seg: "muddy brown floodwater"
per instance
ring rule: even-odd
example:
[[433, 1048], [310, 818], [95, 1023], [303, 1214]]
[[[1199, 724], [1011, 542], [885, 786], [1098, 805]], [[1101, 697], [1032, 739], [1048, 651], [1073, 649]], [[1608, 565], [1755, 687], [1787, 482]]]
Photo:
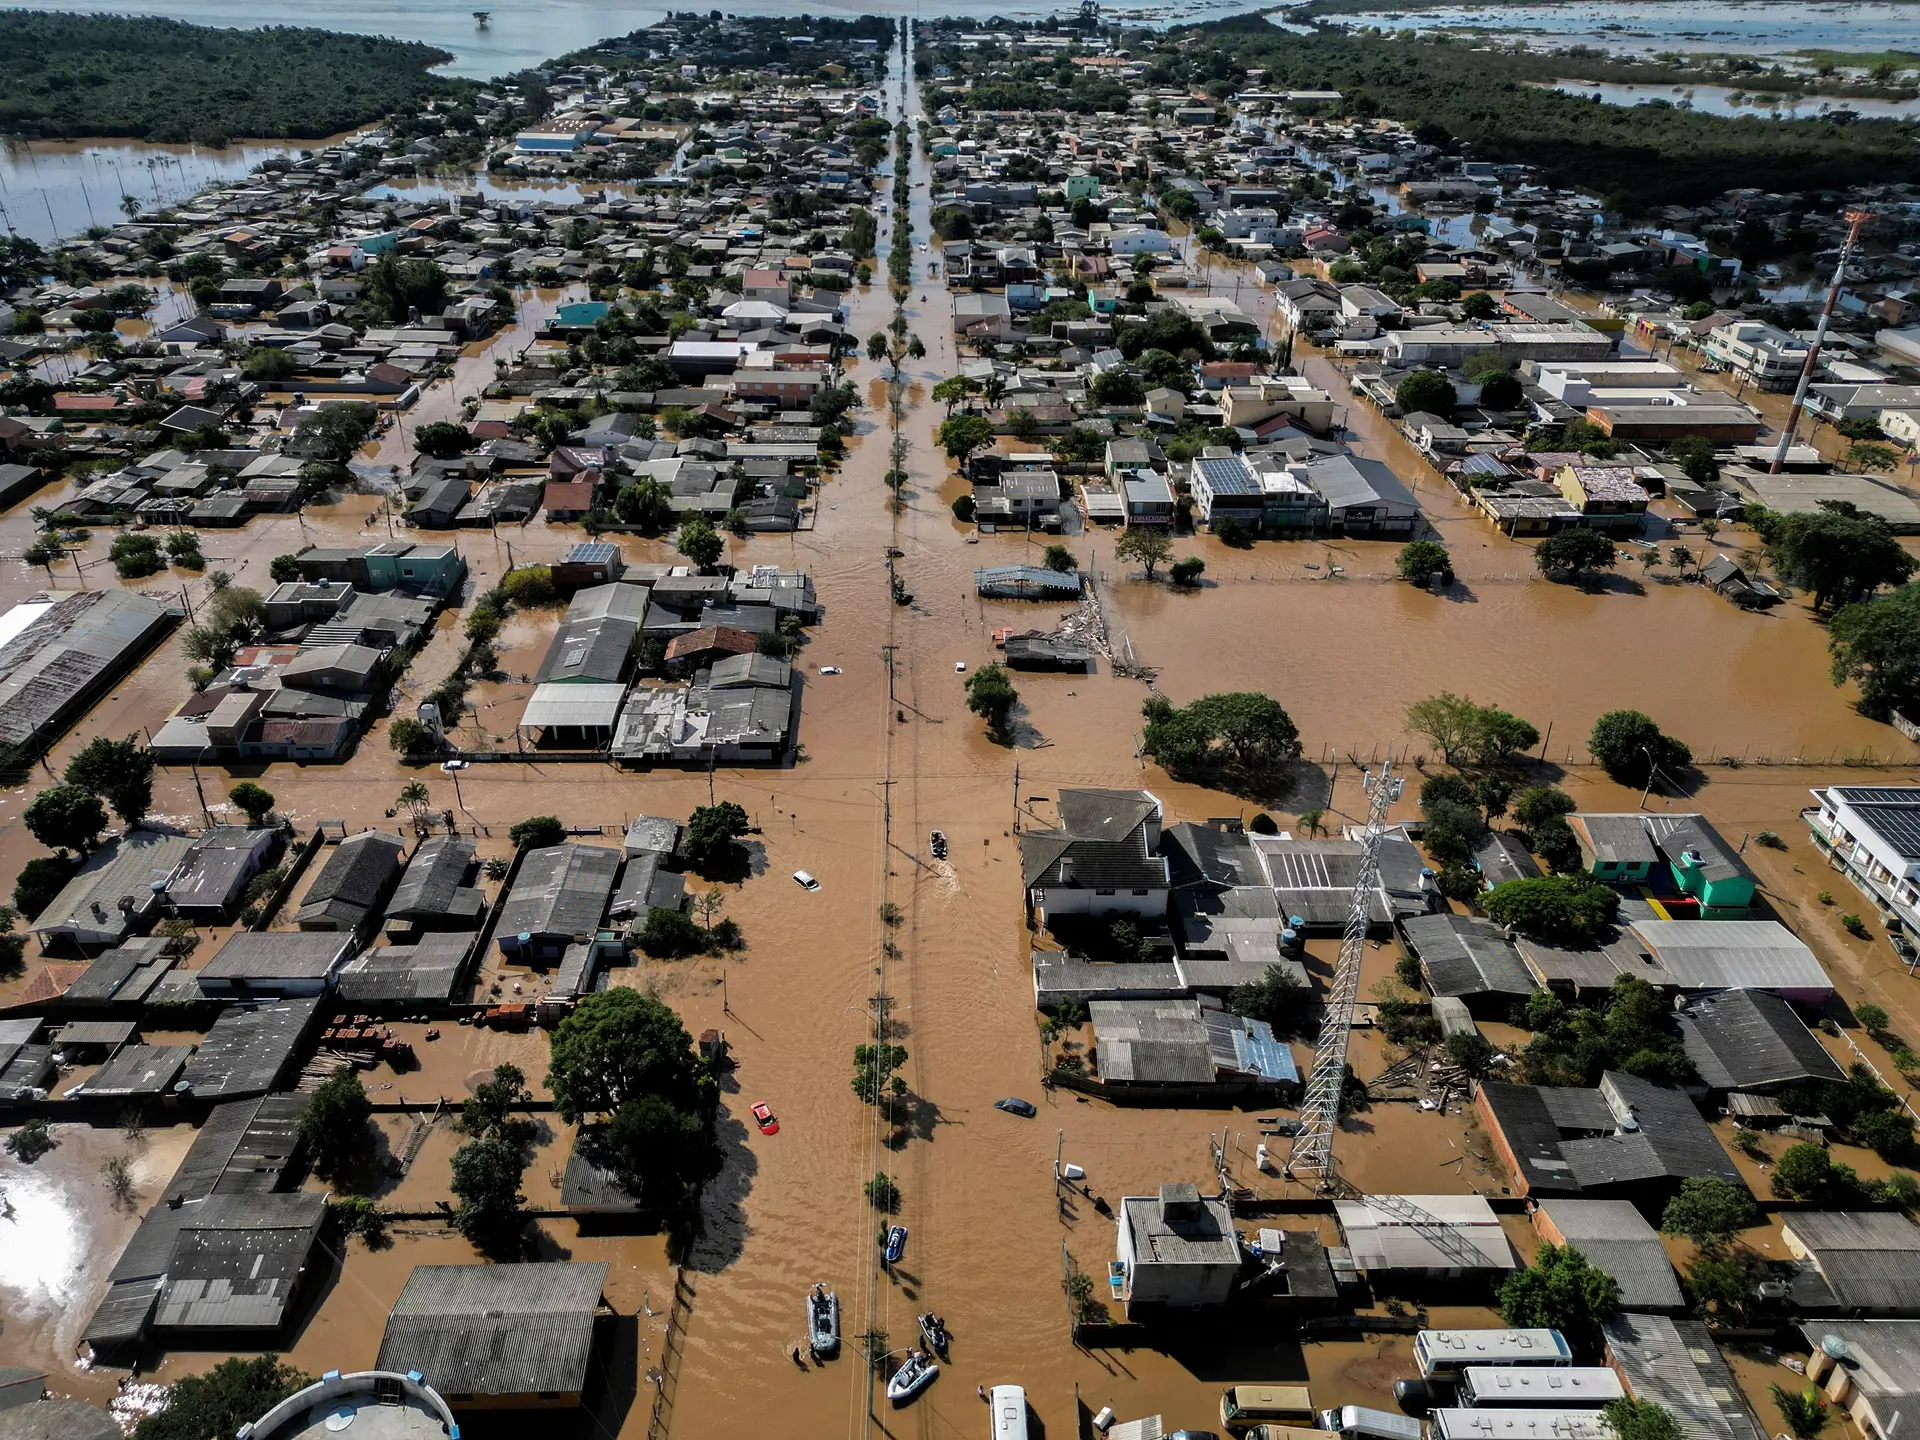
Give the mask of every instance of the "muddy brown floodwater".
[[[917, 281], [906, 311], [929, 354], [909, 367], [910, 481], [898, 516], [887, 503], [884, 407], [874, 404], [810, 531], [733, 542], [735, 562], [805, 567], [827, 610], [802, 655], [804, 762], [784, 771], [650, 772], [532, 762], [475, 767], [454, 779], [399, 766], [379, 725], [340, 766], [265, 765], [249, 771], [302, 828], [323, 817], [376, 825], [412, 777], [500, 854], [511, 822], [534, 813], [612, 829], [640, 812], [683, 816], [713, 795], [741, 802], [758, 825], [756, 875], [725, 897], [748, 942], [743, 954], [616, 970], [615, 983], [653, 985], [695, 1030], [723, 1028], [739, 1063], [722, 1102], [726, 1169], [706, 1192], [681, 1341], [661, 1354], [671, 1269], [661, 1238], [582, 1235], [571, 1221], [540, 1222], [541, 1254], [610, 1260], [625, 1357], [587, 1431], [604, 1439], [645, 1435], [652, 1393], [632, 1375], [663, 1365], [674, 1440], [774, 1427], [799, 1434], [979, 1434], [978, 1384], [1022, 1383], [1049, 1434], [1074, 1434], [1074, 1401], [1205, 1427], [1226, 1382], [1309, 1377], [1322, 1403], [1383, 1399], [1410, 1362], [1403, 1338], [1308, 1344], [1180, 1329], [1161, 1350], [1082, 1351], [1069, 1342], [1061, 1280], [1064, 1253], [1097, 1277], [1113, 1253], [1112, 1227], [1083, 1199], [1062, 1211], [1051, 1179], [1057, 1146], [1109, 1203], [1172, 1179], [1212, 1183], [1209, 1137], [1224, 1137], [1233, 1177], [1279, 1197], [1282, 1182], [1253, 1176], [1251, 1114], [1214, 1110], [1129, 1110], [1042, 1090], [1015, 826], [1049, 823], [1061, 787], [1149, 785], [1175, 820], [1252, 813], [1252, 802], [1173, 782], [1135, 756], [1143, 684], [1110, 676], [1021, 676], [1016, 746], [990, 744], [965, 708], [961, 673], [992, 658], [992, 630], [1052, 626], [1060, 610], [977, 600], [971, 570], [1036, 554], [1019, 534], [966, 544], [945, 503], [957, 490], [932, 437], [943, 410], [922, 397], [957, 365], [944, 290]], [[1234, 552], [1203, 536], [1178, 545], [1207, 559], [1207, 586], [1187, 596], [1144, 583], [1113, 562], [1110, 531], [1070, 540], [1163, 693], [1180, 702], [1211, 690], [1252, 687], [1277, 695], [1300, 723], [1309, 761], [1291, 792], [1265, 803], [1285, 822], [1310, 806], [1352, 818], [1361, 807], [1354, 757], [1410, 743], [1399, 725], [1407, 701], [1451, 688], [1554, 725], [1546, 754], [1563, 763], [1603, 708], [1637, 705], [1707, 755], [1747, 755], [1745, 767], [1709, 766], [1691, 795], [1648, 802], [1702, 810], [1730, 837], [1777, 830], [1787, 849], [1748, 848], [1769, 905], [1812, 943], [1852, 999], [1874, 998], [1920, 1034], [1920, 1005], [1883, 939], [1849, 938], [1817, 893], [1846, 886], [1826, 871], [1797, 820], [1809, 786], [1863, 771], [1754, 762], [1848, 751], [1911, 760], [1911, 746], [1858, 716], [1826, 678], [1821, 631], [1799, 605], [1752, 617], [1691, 585], [1583, 593], [1531, 579], [1531, 552], [1477, 521], [1386, 427], [1355, 404], [1347, 412], [1363, 446], [1412, 477], [1464, 580], [1444, 598], [1366, 577], [1390, 570], [1393, 547], [1363, 542], [1269, 544]], [[113, 1372], [76, 1373], [71, 1347], [134, 1220], [102, 1206], [95, 1177], [118, 1132], [77, 1132], [36, 1167], [0, 1170], [20, 1231], [0, 1234], [0, 1361], [46, 1366], [77, 1392], [110, 1394]], [[385, 1251], [348, 1243], [288, 1348], [307, 1371], [370, 1364], [389, 1308], [413, 1264], [467, 1261], [473, 1252], [434, 1221], [405, 1220]], [[1338, 1144], [1343, 1168], [1367, 1190], [1499, 1191], [1470, 1117], [1381, 1104], [1357, 1119]], [[855, 1359], [795, 1367], [803, 1292], [817, 1280], [840, 1292], [848, 1337], [876, 1328], [904, 1347], [920, 1310], [939, 1310], [954, 1335], [950, 1370], [909, 1411], [889, 1412]], [[304, 545], [387, 539], [365, 496], [205, 537], [210, 564], [264, 589], [270, 557]], [[445, 1026], [414, 1072], [370, 1076], [379, 1094], [421, 1114], [503, 1059], [542, 1080], [542, 1041]], [[139, 734], [187, 693], [177, 634], [107, 697], [54, 752], [53, 770], [91, 736]], [[851, 1049], [869, 1037], [882, 963], [911, 1096], [881, 1123], [849, 1087]], [[539, 522], [496, 534], [452, 532], [481, 589], [517, 560], [556, 558], [582, 532]], [[408, 423], [455, 411], [558, 297], [537, 296], [515, 332], [469, 354]], [[883, 1272], [862, 1184], [878, 1169], [896, 1177], [911, 1238], [904, 1262]], [[412, 1209], [445, 1199], [451, 1136], [440, 1126], [384, 1200]], [[163, 770], [155, 809], [195, 823], [238, 776]], [[96, 537], [81, 578], [4, 562], [0, 598], [113, 582]], [[509, 672], [532, 671], [555, 617], [518, 615], [498, 647]], [[510, 734], [524, 688], [511, 682], [475, 688], [477, 732]], [[0, 797], [0, 875], [39, 851], [18, 823], [24, 788]], [[1631, 809], [1640, 800], [1576, 763], [1561, 778], [1585, 808]], [[450, 668], [458, 636], [445, 633], [417, 659], [401, 691], [420, 695]], [[877, 287], [851, 297], [854, 335], [881, 329], [891, 306]], [[528, 1195], [546, 1199], [565, 1135], [555, 1129], [528, 1174]], [[169, 1129], [145, 1141], [156, 1176], [189, 1138]], [[24, 509], [0, 521], [0, 543], [15, 556], [32, 530]], [[914, 605], [889, 604], [885, 550], [892, 545]], [[1363, 1076], [1387, 1063], [1375, 1036], [1358, 1035], [1353, 1058]], [[166, 1355], [162, 1378], [205, 1368], [218, 1354]], [[141, 587], [204, 595], [205, 581], [177, 572]], [[1036, 1100], [1040, 1117], [1022, 1121], [992, 1108], [1007, 1094]], [[779, 1135], [761, 1136], [746, 1111], [764, 1100], [781, 1119]], [[1433, 1309], [1438, 1324], [1489, 1323], [1484, 1308]], [[627, 539], [631, 561], [668, 559], [664, 544]], [[1368, 952], [1366, 986], [1389, 974], [1393, 950]], [[913, 191], [914, 232], [928, 234], [926, 189]], [[932, 828], [950, 837], [948, 862], [926, 858]], [[861, 362], [852, 377], [872, 396], [881, 370]], [[1334, 947], [1315, 943], [1312, 968], [1329, 974]], [[822, 882], [811, 894], [786, 877], [803, 866]], [[382, 441], [381, 459], [409, 458], [398, 434]], [[486, 979], [529, 979], [491, 958]], [[881, 901], [900, 905], [903, 923], [888, 934]], [[412, 1122], [381, 1122], [390, 1149]], [[1912, 784], [1911, 769], [1865, 772]], [[1340, 383], [1315, 356], [1308, 373]]]

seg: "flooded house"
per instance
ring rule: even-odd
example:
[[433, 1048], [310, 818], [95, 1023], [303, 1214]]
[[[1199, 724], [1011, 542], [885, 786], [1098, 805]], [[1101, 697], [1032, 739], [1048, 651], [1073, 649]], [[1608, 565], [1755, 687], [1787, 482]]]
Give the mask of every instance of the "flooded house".
[[1545, 1243], [1577, 1248], [1589, 1262], [1616, 1280], [1622, 1310], [1679, 1313], [1687, 1306], [1672, 1262], [1654, 1225], [1630, 1201], [1555, 1197], [1542, 1202], [1531, 1211], [1534, 1228]]
[[518, 963], [540, 965], [562, 959], [568, 946], [589, 941], [599, 927], [610, 900], [622, 861], [621, 851], [604, 847], [570, 843], [527, 851], [498, 917], [495, 933], [502, 955]]
[[163, 911], [165, 887], [190, 854], [195, 844], [193, 837], [133, 829], [119, 839], [106, 842], [89, 855], [72, 878], [30, 924], [45, 953], [93, 956], [114, 948], [149, 929]]
[[1128, 1319], [1166, 1309], [1188, 1310], [1224, 1304], [1231, 1294], [1241, 1271], [1242, 1256], [1230, 1207], [1224, 1199], [1203, 1197], [1196, 1185], [1184, 1182], [1162, 1183], [1156, 1195], [1123, 1197], [1117, 1212], [1117, 1261], [1123, 1272], [1121, 1296]]
[[400, 837], [368, 829], [339, 841], [307, 890], [293, 919], [300, 930], [357, 933], [369, 928], [400, 877], [405, 858], [405, 843]]
[[601, 1318], [612, 1314], [603, 1298], [609, 1270], [608, 1262], [416, 1266], [388, 1316], [375, 1368], [396, 1373], [416, 1372], [431, 1380], [453, 1409], [571, 1409], [579, 1404], [595, 1363], [596, 1329]]

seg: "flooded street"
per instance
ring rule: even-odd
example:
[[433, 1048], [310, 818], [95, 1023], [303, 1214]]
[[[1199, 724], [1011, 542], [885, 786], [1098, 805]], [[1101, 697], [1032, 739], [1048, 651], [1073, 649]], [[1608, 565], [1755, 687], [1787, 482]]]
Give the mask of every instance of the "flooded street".
[[[972, 570], [1034, 558], [1025, 535], [962, 538], [929, 388], [958, 368], [944, 288], [917, 280], [905, 310], [928, 355], [908, 364], [909, 482], [897, 515], [887, 493], [883, 366], [859, 360], [850, 375], [872, 401], [845, 465], [821, 490], [815, 530], [732, 540], [732, 562], [807, 569], [827, 612], [802, 652], [804, 761], [789, 770], [634, 773], [594, 764], [485, 764], [454, 778], [400, 764], [380, 723], [341, 766], [270, 764], [248, 770], [303, 832], [321, 818], [386, 827], [400, 787], [416, 777], [498, 856], [516, 819], [553, 813], [577, 830], [734, 799], [758, 825], [756, 875], [725, 898], [747, 941], [743, 953], [615, 970], [614, 983], [653, 986], [694, 1031], [724, 1029], [739, 1067], [725, 1089], [719, 1132], [727, 1157], [686, 1260], [692, 1296], [674, 1358], [660, 1351], [674, 1270], [663, 1238], [582, 1235], [573, 1221], [542, 1220], [538, 1249], [547, 1258], [601, 1259], [639, 1371], [667, 1367], [667, 1434], [685, 1440], [770, 1425], [802, 1435], [978, 1436], [984, 1416], [974, 1387], [1018, 1382], [1055, 1440], [1077, 1434], [1075, 1403], [1206, 1426], [1227, 1382], [1310, 1377], [1319, 1403], [1380, 1402], [1412, 1362], [1405, 1337], [1305, 1344], [1249, 1334], [1174, 1340], [1169, 1351], [1076, 1349], [1060, 1282], [1066, 1256], [1097, 1277], [1114, 1251], [1113, 1226], [1083, 1197], [1061, 1206], [1052, 1180], [1056, 1153], [1085, 1168], [1093, 1193], [1111, 1203], [1176, 1179], [1213, 1184], [1209, 1139], [1223, 1138], [1233, 1178], [1277, 1199], [1305, 1197], [1253, 1172], [1251, 1111], [1120, 1108], [1043, 1088], [1016, 827], [1050, 823], [1061, 787], [1147, 785], [1175, 821], [1253, 812], [1252, 802], [1173, 782], [1135, 756], [1145, 685], [1109, 675], [1021, 674], [1016, 746], [991, 744], [965, 706], [962, 674], [993, 658], [992, 631], [1052, 626], [1061, 608], [978, 600]], [[1643, 709], [1713, 763], [1689, 796], [1648, 801], [1704, 812], [1730, 840], [1769, 827], [1789, 848], [1747, 852], [1770, 902], [1855, 994], [1920, 1017], [1909, 981], [1883, 941], [1854, 941], [1814, 896], [1833, 883], [1796, 820], [1810, 785], [1861, 773], [1913, 784], [1914, 769], [1848, 770], [1845, 758], [1920, 759], [1892, 729], [1863, 719], [1827, 680], [1825, 635], [1799, 603], [1751, 616], [1700, 587], [1622, 576], [1595, 594], [1538, 580], [1529, 547], [1495, 533], [1369, 408], [1346, 405], [1359, 447], [1411, 481], [1462, 580], [1442, 597], [1388, 579], [1396, 546], [1370, 542], [1266, 542], [1243, 552], [1199, 536], [1175, 544], [1206, 559], [1206, 584], [1189, 594], [1146, 583], [1113, 558], [1114, 531], [1071, 540], [1161, 691], [1178, 703], [1215, 690], [1258, 689], [1278, 697], [1301, 727], [1306, 754], [1292, 790], [1267, 805], [1285, 826], [1308, 807], [1353, 819], [1362, 808], [1355, 760], [1403, 747], [1406, 703], [1448, 688], [1552, 726], [1541, 752], [1583, 808], [1632, 809], [1639, 800], [1587, 766], [1583, 742], [1596, 714], [1623, 704]], [[106, 1216], [90, 1189], [118, 1134], [78, 1133], [31, 1169], [0, 1161], [0, 1178], [30, 1248], [0, 1243], [0, 1361], [46, 1366], [75, 1393], [110, 1394], [115, 1373], [76, 1374], [72, 1345], [137, 1214]], [[384, 1251], [349, 1241], [316, 1294], [287, 1358], [309, 1372], [368, 1365], [412, 1264], [467, 1262], [474, 1251], [433, 1219], [405, 1219]], [[1399, 1103], [1358, 1115], [1339, 1141], [1342, 1169], [1363, 1190], [1499, 1192], [1468, 1115], [1433, 1115]], [[264, 591], [275, 554], [388, 538], [367, 495], [205, 536], [208, 564]], [[451, 1029], [408, 1075], [376, 1072], [382, 1101], [427, 1107], [506, 1058], [542, 1082], [541, 1039]], [[404, 465], [415, 425], [457, 414], [573, 290], [524, 294], [515, 327], [468, 351], [370, 458]], [[186, 698], [186, 664], [177, 632], [57, 747], [52, 771], [92, 736], [139, 734]], [[944, 1316], [954, 1337], [949, 1371], [908, 1411], [890, 1412], [854, 1351], [868, 1329], [903, 1349], [927, 1308]], [[584, 532], [542, 521], [498, 532], [435, 532], [461, 548], [477, 594], [517, 562], [557, 559]], [[870, 1038], [882, 964], [910, 1095], [878, 1116], [851, 1092], [852, 1048]], [[847, 1353], [824, 1366], [795, 1366], [805, 1289], [823, 1280], [840, 1293]], [[453, 1136], [440, 1126], [381, 1203], [429, 1213], [444, 1198]], [[0, 600], [115, 583], [98, 534], [78, 575], [0, 561]], [[155, 811], [197, 823], [239, 774], [171, 768], [156, 777]], [[861, 1192], [877, 1169], [896, 1180], [911, 1244], [890, 1273], [877, 1263], [878, 1216]], [[648, 1433], [651, 1389], [620, 1374], [591, 1433], [634, 1440]], [[557, 617], [522, 611], [498, 642], [507, 671], [531, 672]], [[402, 713], [452, 665], [459, 617], [450, 617], [400, 685]], [[28, 788], [0, 795], [0, 874], [41, 852], [18, 822]], [[499, 683], [474, 690], [484, 733], [510, 733], [525, 688]], [[546, 1134], [523, 1187], [534, 1206], [552, 1203], [565, 1136]], [[150, 1197], [190, 1137], [156, 1130], [147, 1137], [139, 1187]], [[892, 303], [877, 285], [850, 296], [852, 335], [883, 328]], [[0, 521], [0, 550], [17, 557], [33, 530], [25, 506]], [[140, 586], [204, 599], [206, 580], [175, 571]], [[621, 538], [630, 563], [673, 559], [670, 542]], [[1389, 1059], [1370, 1033], [1354, 1043], [1359, 1073], [1376, 1075]], [[1489, 1310], [1434, 1306], [1433, 1324], [1489, 1324]], [[1306, 374], [1343, 398], [1346, 378], [1303, 351]], [[217, 1354], [168, 1355], [161, 1379], [206, 1368]], [[760, 1135], [746, 1112], [764, 1100], [781, 1120], [777, 1136]], [[889, 604], [887, 548], [915, 602]], [[913, 233], [928, 236], [928, 189], [913, 190]], [[1369, 951], [1365, 986], [1390, 972], [1393, 950]], [[1005, 1095], [1039, 1104], [1031, 1121], [992, 1108]], [[1316, 941], [1309, 964], [1324, 978], [1337, 947]], [[933, 828], [950, 838], [946, 862], [927, 855]], [[787, 878], [802, 867], [821, 882], [811, 894]], [[406, 1122], [382, 1120], [390, 1146]]]

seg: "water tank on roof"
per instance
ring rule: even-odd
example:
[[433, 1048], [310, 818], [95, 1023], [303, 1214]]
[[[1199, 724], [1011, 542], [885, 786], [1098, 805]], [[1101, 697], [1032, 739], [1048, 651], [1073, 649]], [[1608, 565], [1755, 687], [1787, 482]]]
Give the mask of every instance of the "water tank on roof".
[[1820, 1341], [1820, 1347], [1823, 1353], [1837, 1361], [1850, 1361], [1852, 1358], [1850, 1346], [1845, 1340], [1835, 1334], [1825, 1334]]

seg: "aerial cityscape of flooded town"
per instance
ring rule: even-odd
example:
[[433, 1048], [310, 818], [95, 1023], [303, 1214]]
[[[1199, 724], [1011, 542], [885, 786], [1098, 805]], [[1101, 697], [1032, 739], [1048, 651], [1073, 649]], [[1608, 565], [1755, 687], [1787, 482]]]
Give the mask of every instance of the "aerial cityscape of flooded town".
[[0, 1440], [507, 1440], [680, 1440], [723, 1434], [1197, 1440], [1893, 1440], [1920, 1393], [1920, 545], [1920, 55], [1896, 48], [1555, 50], [1382, 21], [1355, 0], [1157, 28], [1089, 2], [1058, 16], [682, 13], [483, 80], [493, 12], [471, 11], [472, 56], [409, 39], [26, 10], [0, 13], [18, 83], [0, 108], [0, 902]]

